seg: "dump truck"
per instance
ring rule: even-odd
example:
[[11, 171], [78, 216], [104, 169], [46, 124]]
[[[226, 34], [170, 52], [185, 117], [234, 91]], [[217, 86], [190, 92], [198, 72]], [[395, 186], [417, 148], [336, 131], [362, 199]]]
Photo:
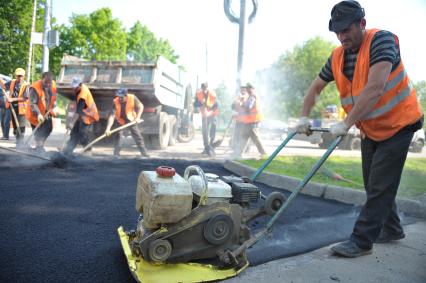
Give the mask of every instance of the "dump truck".
[[146, 146], [152, 149], [164, 149], [178, 141], [183, 143], [191, 141], [194, 137], [193, 114], [192, 103], [195, 87], [188, 74], [176, 65], [172, 63], [162, 56], [158, 56], [155, 62], [144, 63], [129, 61], [89, 61], [71, 56], [63, 56], [61, 63], [61, 70], [57, 82], [58, 93], [73, 101], [73, 90], [70, 83], [74, 77], [79, 77], [90, 89], [100, 114], [100, 121], [94, 125], [93, 134], [98, 136], [104, 133], [108, 117], [113, 105], [113, 99], [117, 90], [124, 87], [131, 93], [138, 97], [145, 107], [142, 115], [143, 123], [139, 124]]

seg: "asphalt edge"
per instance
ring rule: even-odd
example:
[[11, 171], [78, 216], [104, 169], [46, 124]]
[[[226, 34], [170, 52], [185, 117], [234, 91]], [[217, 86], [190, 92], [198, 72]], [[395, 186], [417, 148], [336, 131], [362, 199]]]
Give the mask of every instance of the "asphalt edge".
[[[301, 191], [300, 193], [315, 197], [320, 197], [325, 199], [334, 200], [344, 203], [358, 205], [362, 205], [366, 200], [366, 196], [364, 192], [349, 188], [317, 183], [313, 182], [309, 182]], [[278, 189], [283, 189], [293, 191], [297, 186], [301, 180], [293, 177], [266, 172], [264, 172], [257, 177], [256, 181]], [[420, 218], [426, 219], [426, 204], [420, 201], [403, 198], [397, 198], [396, 200], [398, 208], [401, 212]], [[250, 176], [255, 173], [256, 169], [232, 160], [226, 160], [224, 163], [224, 168], [239, 176]]]

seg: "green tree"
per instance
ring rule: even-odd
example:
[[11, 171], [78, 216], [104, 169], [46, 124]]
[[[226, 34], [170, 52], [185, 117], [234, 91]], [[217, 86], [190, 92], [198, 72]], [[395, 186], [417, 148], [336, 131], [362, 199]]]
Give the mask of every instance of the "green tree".
[[215, 89], [215, 91], [217, 95], [217, 100], [219, 104], [219, 112], [220, 114], [218, 120], [219, 118], [219, 128], [223, 128], [227, 126], [231, 118], [232, 114], [231, 103], [232, 105], [232, 97], [229, 90], [224, 82], [221, 82]]
[[168, 59], [175, 64], [179, 56], [176, 55], [174, 50], [168, 41], [160, 38], [159, 40], [155, 37], [154, 33], [150, 31], [147, 27], [142, 25], [138, 20], [134, 25], [129, 31], [127, 35], [127, 41], [128, 45], [127, 52], [127, 57], [131, 60], [141, 62], [145, 62], [154, 61], [157, 55], [161, 55]]
[[[0, 68], [0, 73], [13, 75], [14, 70], [18, 67], [27, 68], [29, 49], [31, 30], [33, 6], [33, 1], [23, 0], [0, 0]], [[36, 22], [36, 31], [40, 31], [40, 28], [42, 28], [44, 11], [44, 1], [38, 1], [38, 10]], [[34, 47], [33, 52], [38, 57], [34, 60], [37, 62], [41, 57], [41, 51]]]
[[[300, 115], [301, 108], [304, 96], [311, 83], [318, 74], [335, 47], [333, 43], [326, 41], [318, 36], [301, 45], [297, 45], [292, 51], [288, 51], [279, 58], [267, 72], [269, 73], [270, 93], [274, 100], [272, 112], [281, 113], [279, 118], [283, 119], [287, 117], [296, 117]], [[334, 82], [325, 88], [311, 114], [312, 118], [321, 118], [321, 110], [330, 104], [339, 104], [338, 94]]]
[[[417, 82], [414, 86], [416, 90], [418, 99], [422, 108], [423, 112], [425, 112], [426, 110], [426, 81], [424, 80]], [[424, 128], [426, 131], [426, 124], [425, 122]]]

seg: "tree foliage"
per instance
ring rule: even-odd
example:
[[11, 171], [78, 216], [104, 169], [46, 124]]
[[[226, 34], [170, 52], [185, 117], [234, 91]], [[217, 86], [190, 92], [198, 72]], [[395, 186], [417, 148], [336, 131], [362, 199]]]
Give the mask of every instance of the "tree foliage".
[[[424, 114], [426, 111], [426, 81], [424, 80], [421, 81], [417, 82], [414, 86], [416, 90], [418, 99], [422, 108]], [[425, 122], [424, 128], [426, 129], [426, 124]]]
[[[296, 117], [300, 115], [303, 99], [311, 83], [319, 73], [335, 46], [333, 43], [326, 41], [319, 37], [315, 37], [301, 45], [297, 45], [292, 51], [288, 51], [282, 55], [278, 59], [267, 72], [270, 79], [270, 87], [269, 92], [274, 101], [273, 105], [272, 113], [279, 113], [281, 119], [289, 117]], [[338, 104], [338, 94], [334, 82], [324, 89], [321, 96], [311, 114], [312, 118], [319, 118], [321, 114], [321, 110], [330, 104]]]

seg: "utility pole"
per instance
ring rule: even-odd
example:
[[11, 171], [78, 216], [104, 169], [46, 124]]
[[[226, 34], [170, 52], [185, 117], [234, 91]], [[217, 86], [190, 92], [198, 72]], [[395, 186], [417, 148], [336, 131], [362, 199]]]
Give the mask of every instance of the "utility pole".
[[32, 51], [33, 47], [32, 36], [33, 32], [35, 32], [36, 13], [37, 9], [37, 0], [34, 0], [33, 7], [32, 25], [30, 34], [31, 34], [30, 44], [29, 51], [28, 61], [27, 68], [27, 78], [28, 82], [32, 82], [31, 77], [32, 57]]
[[43, 43], [43, 51], [42, 68], [42, 72], [45, 72], [49, 70], [49, 32], [51, 29], [51, 16], [52, 4], [52, 0], [46, 0], [45, 10], [44, 19]]
[[243, 71], [244, 46], [244, 42], [245, 28], [247, 23], [251, 23], [254, 19], [256, 15], [258, 5], [257, 0], [251, 0], [253, 6], [253, 10], [249, 16], [250, 17], [246, 17], [246, 0], [240, 0], [240, 13], [239, 18], [235, 16], [231, 8], [231, 0], [224, 0], [224, 10], [227, 17], [231, 22], [239, 25], [238, 55], [237, 68], [236, 93], [239, 93], [239, 89], [241, 85], [241, 75]]

